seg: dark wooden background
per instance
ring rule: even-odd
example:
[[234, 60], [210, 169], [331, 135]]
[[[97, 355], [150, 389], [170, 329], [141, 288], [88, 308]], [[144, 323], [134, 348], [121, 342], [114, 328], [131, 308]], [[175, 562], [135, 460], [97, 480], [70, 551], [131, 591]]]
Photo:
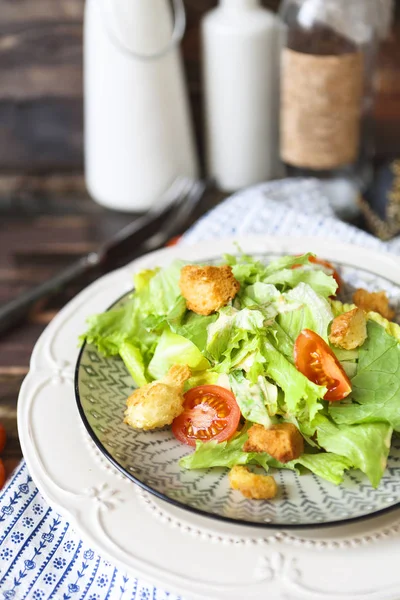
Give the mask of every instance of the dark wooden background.
[[[82, 123], [82, 39], [84, 0], [0, 0], [0, 305], [30, 287], [44, 280], [77, 257], [95, 248], [99, 242], [128, 222], [133, 216], [106, 211], [92, 202], [86, 193], [83, 180]], [[18, 440], [16, 420], [16, 403], [21, 383], [28, 370], [31, 351], [42, 330], [60, 308], [87, 282], [70, 286], [30, 316], [29, 321], [0, 338], [0, 419], [5, 423], [9, 438], [5, 456], [7, 472], [11, 472], [21, 456]], [[375, 111], [377, 159], [400, 154], [400, 27], [397, 23], [393, 35], [381, 48], [376, 79], [377, 98]], [[216, 0], [185, 0], [189, 24], [182, 48], [199, 150], [202, 146], [201, 85], [199, 51], [199, 22], [205, 11], [216, 5]], [[211, 207], [222, 197], [214, 192], [207, 200]], [[276, 10], [279, 0], [265, 0], [264, 5]]]

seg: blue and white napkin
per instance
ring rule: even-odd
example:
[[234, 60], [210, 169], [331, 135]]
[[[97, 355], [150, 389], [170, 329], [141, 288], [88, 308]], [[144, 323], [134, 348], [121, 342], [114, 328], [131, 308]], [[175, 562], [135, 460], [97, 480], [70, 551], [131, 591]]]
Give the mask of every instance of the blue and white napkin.
[[[69, 523], [47, 504], [40, 494], [29, 474], [23, 461], [9, 483], [0, 495], [0, 598], [18, 600], [184, 600], [120, 570], [96, 553], [93, 548], [82, 542], [78, 534], [70, 527]], [[315, 180], [288, 180], [264, 184], [231, 197], [200, 220], [187, 232], [181, 243], [190, 244], [215, 238], [256, 234], [271, 235], [311, 235], [333, 238], [378, 250], [400, 253], [400, 239], [385, 243], [337, 219], [334, 210], [335, 205], [327, 187]]]

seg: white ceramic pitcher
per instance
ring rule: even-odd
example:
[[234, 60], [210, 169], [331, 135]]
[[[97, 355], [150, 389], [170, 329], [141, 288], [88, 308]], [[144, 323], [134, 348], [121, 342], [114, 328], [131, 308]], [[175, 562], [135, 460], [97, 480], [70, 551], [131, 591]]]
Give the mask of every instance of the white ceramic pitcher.
[[169, 0], [87, 0], [85, 12], [84, 43], [85, 165], [85, 174], [88, 191], [96, 202], [113, 209], [128, 211], [142, 211], [148, 209], [179, 175], [196, 177], [198, 168], [179, 45], [185, 29], [185, 14], [182, 0], [174, 0], [174, 20]]

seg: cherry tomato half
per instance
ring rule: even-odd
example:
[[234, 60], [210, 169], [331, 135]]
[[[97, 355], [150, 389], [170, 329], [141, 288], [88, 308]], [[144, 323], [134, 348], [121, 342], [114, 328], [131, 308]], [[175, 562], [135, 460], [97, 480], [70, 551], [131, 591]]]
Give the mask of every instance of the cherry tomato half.
[[206, 442], [212, 440], [219, 442], [229, 439], [237, 430], [241, 414], [234, 395], [228, 389], [214, 385], [204, 385], [190, 389], [184, 396], [184, 412], [175, 419], [172, 424], [172, 432], [179, 441], [191, 446], [195, 446], [197, 441]]
[[328, 390], [324, 397], [325, 400], [334, 401], [340, 401], [351, 393], [351, 383], [340, 363], [332, 351], [323, 339], [316, 333], [308, 329], [304, 329], [297, 337], [294, 348], [294, 355], [296, 368], [311, 381], [316, 384], [326, 386]]
[[0, 458], [0, 491], [4, 485], [6, 478], [6, 473], [3, 461]]
[[6, 443], [6, 431], [3, 425], [0, 422], [0, 453], [3, 451]]
[[[321, 259], [317, 257], [312, 256], [308, 259], [310, 263], [317, 264], [321, 265], [335, 280], [338, 286], [335, 295], [337, 295], [340, 291], [342, 283], [341, 279], [337, 271], [332, 264], [328, 261]], [[291, 267], [294, 268], [299, 268], [304, 265], [296, 265], [296, 264]]]

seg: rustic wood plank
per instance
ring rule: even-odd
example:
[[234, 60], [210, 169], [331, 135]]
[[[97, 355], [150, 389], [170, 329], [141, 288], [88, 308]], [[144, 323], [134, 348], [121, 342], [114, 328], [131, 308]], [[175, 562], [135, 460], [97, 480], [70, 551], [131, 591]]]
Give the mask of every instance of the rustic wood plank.
[[[35, 99], [41, 102], [43, 98], [79, 98], [79, 105], [82, 100], [82, 72], [80, 66], [66, 64], [43, 67], [39, 66], [27, 67], [21, 67], [17, 70], [12, 68], [2, 71], [0, 82], [0, 102], [4, 100], [11, 100], [16, 104], [27, 99], [31, 104]], [[81, 109], [76, 110], [76, 120], [80, 119]]]
[[7, 22], [11, 24], [30, 23], [35, 23], [39, 21], [82, 20], [84, 9], [84, 0], [21, 0], [17, 2], [14, 0], [0, 0], [0, 11], [3, 23]]
[[0, 101], [0, 163], [2, 170], [13, 169], [28, 170], [32, 172], [48, 171], [61, 166], [65, 169], [81, 169], [83, 162], [83, 109], [81, 99], [57, 98], [51, 99], [45, 98], [38, 102], [25, 101], [21, 102], [7, 101]]
[[0, 176], [0, 214], [3, 207], [7, 209], [7, 214], [10, 214], [11, 202], [14, 207], [18, 202], [24, 198], [29, 197], [29, 202], [34, 197], [59, 196], [61, 204], [63, 201], [63, 197], [68, 196], [78, 198], [79, 203], [87, 202], [85, 183], [82, 173], [70, 172], [52, 172], [38, 175], [26, 174], [20, 172], [16, 173], [6, 173], [2, 172]]

